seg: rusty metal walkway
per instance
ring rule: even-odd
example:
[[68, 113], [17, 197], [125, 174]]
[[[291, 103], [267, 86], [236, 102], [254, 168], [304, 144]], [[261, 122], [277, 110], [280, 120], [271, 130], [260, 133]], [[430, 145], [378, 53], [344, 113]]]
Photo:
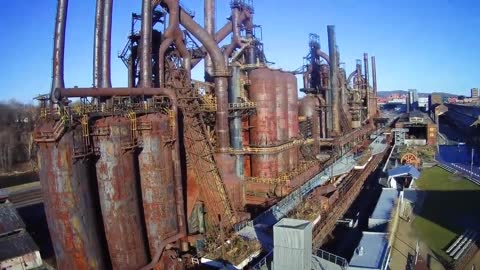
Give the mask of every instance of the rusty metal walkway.
[[[177, 88], [178, 105], [183, 113], [183, 120], [185, 147], [188, 163], [194, 171], [195, 177], [200, 188], [200, 195], [208, 209], [207, 216], [210, 225], [217, 226], [221, 224], [226, 228], [232, 228], [237, 221], [219, 170], [216, 164], [214, 156], [214, 149], [207, 135], [202, 116], [201, 107], [199, 101], [199, 97], [194, 89], [190, 88]], [[217, 219], [220, 216], [222, 220]]]

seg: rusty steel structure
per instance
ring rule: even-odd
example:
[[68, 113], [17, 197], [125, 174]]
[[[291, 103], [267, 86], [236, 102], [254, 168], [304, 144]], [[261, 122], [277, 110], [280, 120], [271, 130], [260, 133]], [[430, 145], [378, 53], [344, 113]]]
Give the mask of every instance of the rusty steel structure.
[[[370, 86], [368, 56], [364, 54], [364, 67], [359, 63], [349, 77], [341, 64], [334, 26], [327, 26], [329, 53], [322, 52], [318, 35], [310, 34], [308, 57], [302, 69], [291, 72], [272, 68], [265, 55], [258, 25], [254, 23], [254, 8], [251, 0], [231, 0], [231, 15], [222, 28], [216, 29], [216, 0], [204, 0], [204, 26], [194, 20], [194, 15], [176, 0], [142, 0], [141, 14], [132, 14], [132, 27], [126, 46], [119, 56], [128, 69], [128, 86], [112, 87], [111, 70], [112, 0], [97, 0], [95, 13], [92, 87], [65, 87], [63, 67], [68, 0], [58, 0], [55, 28], [52, 87], [49, 94], [39, 97], [41, 117], [35, 131], [35, 140], [39, 146], [40, 176], [47, 218], [59, 269], [183, 269], [189, 266], [186, 259], [203, 255], [205, 246], [215, 250], [209, 240], [222, 234], [226, 239], [257, 214], [317, 175], [337, 158], [367, 138], [374, 127], [373, 118], [377, 115], [376, 100], [377, 83], [375, 57], [371, 59], [373, 86]], [[203, 60], [205, 70], [205, 82], [191, 79], [192, 69]], [[296, 75], [302, 75], [305, 97], [299, 100]], [[355, 191], [345, 189], [343, 195], [354, 197], [358, 188], [355, 184]], [[218, 45], [230, 35], [232, 40], [223, 47]]]

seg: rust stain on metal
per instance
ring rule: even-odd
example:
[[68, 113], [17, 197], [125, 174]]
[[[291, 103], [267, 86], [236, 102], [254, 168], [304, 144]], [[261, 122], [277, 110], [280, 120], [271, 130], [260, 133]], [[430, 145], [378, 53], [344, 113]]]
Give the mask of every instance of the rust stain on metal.
[[137, 181], [135, 164], [133, 152], [122, 149], [122, 145], [127, 145], [131, 143], [131, 127], [128, 119], [120, 117], [109, 117], [97, 121], [94, 128], [109, 127], [110, 131], [110, 136], [100, 136], [96, 138], [96, 144], [99, 150], [100, 154], [99, 158], [96, 164], [98, 185], [100, 201], [104, 224], [105, 233], [113, 268], [116, 269], [137, 269], [147, 264], [147, 254], [146, 245], [144, 242], [143, 227], [141, 217], [139, 196], [137, 193]]
[[[74, 145], [81, 139], [82, 129], [77, 128], [68, 132], [56, 143], [39, 143], [39, 174], [43, 192], [44, 202], [48, 225], [56, 256], [57, 265], [59, 269], [106, 269], [108, 264], [108, 259], [105, 253], [105, 245], [102, 240], [102, 228], [99, 228], [99, 214], [94, 210], [98, 208], [94, 205], [95, 184], [92, 172], [92, 164], [91, 159], [73, 160]], [[53, 121], [41, 124], [38, 129], [51, 130], [54, 125]]]
[[167, 116], [159, 114], [150, 114], [139, 118], [139, 121], [151, 123], [151, 129], [143, 131], [141, 135], [143, 148], [139, 155], [139, 166], [143, 204], [147, 235], [150, 249], [150, 254], [155, 254], [162, 241], [178, 232], [177, 214], [175, 192], [175, 181], [173, 177], [173, 168], [172, 157], [173, 145], [171, 141], [171, 131], [169, 125], [169, 120]]

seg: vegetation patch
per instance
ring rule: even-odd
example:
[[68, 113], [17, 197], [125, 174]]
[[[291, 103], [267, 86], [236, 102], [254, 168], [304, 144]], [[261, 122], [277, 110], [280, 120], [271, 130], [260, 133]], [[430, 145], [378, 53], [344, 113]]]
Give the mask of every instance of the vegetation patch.
[[463, 233], [466, 229], [478, 226], [480, 223], [480, 217], [478, 214], [480, 211], [480, 187], [464, 178], [459, 179], [458, 177], [438, 167], [432, 167], [422, 171], [420, 179], [417, 182], [417, 187], [427, 193], [421, 212], [416, 214], [414, 225], [416, 230], [421, 239], [437, 254], [447, 261], [451, 259], [444, 251], [453, 240]]

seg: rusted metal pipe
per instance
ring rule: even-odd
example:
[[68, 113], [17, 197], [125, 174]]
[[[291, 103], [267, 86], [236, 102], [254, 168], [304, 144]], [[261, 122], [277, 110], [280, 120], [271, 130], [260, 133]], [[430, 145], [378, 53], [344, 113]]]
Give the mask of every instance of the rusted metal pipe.
[[227, 89], [228, 85], [227, 78], [229, 74], [223, 55], [216, 42], [213, 38], [184, 11], [180, 8], [180, 20], [182, 25], [196, 38], [203, 44], [212, 58], [214, 68], [215, 84], [215, 92], [217, 100], [216, 123], [215, 129], [216, 131], [218, 150], [224, 152], [228, 150], [229, 146], [228, 114], [228, 96]]
[[[183, 33], [180, 28], [180, 24], [179, 17], [180, 8], [178, 0], [165, 0], [161, 3], [168, 7], [169, 15], [169, 24], [166, 30], [164, 35], [166, 39], [162, 43], [159, 50], [159, 71], [161, 79], [161, 85], [165, 85], [165, 64], [164, 66], [165, 58], [165, 53], [168, 48], [172, 42], [175, 42], [176, 47], [180, 54], [184, 60], [184, 67], [186, 70], [187, 74], [190, 74], [191, 64], [191, 57], [189, 52], [183, 40]], [[188, 77], [188, 82], [190, 79]]]
[[365, 76], [365, 81], [364, 83], [367, 90], [369, 86], [369, 71], [368, 54], [366, 53], [364, 53], [364, 68], [365, 72], [364, 70]]
[[316, 54], [320, 57], [325, 60], [328, 65], [330, 62], [329, 56], [319, 48], [319, 49], [316, 50]]
[[151, 87], [152, 83], [152, 66], [151, 55], [152, 33], [152, 5], [151, 0], [143, 0], [142, 7], [142, 20], [141, 29], [140, 52], [140, 81], [139, 86], [146, 88]]
[[303, 83], [304, 89], [306, 89], [311, 88], [310, 81], [310, 77], [309, 77], [313, 70], [313, 69], [312, 65], [308, 65], [306, 72], [303, 75]]
[[375, 56], [373, 56], [371, 57], [372, 67], [372, 82], [373, 92], [376, 93], [377, 93], [377, 88], [376, 71], [376, 62]]
[[64, 55], [65, 39], [65, 35], [67, 16], [68, 4], [68, 0], [58, 0], [57, 5], [57, 10], [55, 28], [54, 39], [53, 62], [51, 94], [51, 98], [52, 102], [56, 103], [59, 101], [54, 96], [55, 89], [65, 87], [64, 80]]
[[101, 56], [102, 50], [102, 43], [101, 45], [103, 26], [103, 18], [104, 0], [97, 0], [96, 3], [95, 24], [94, 33], [94, 45], [93, 68], [93, 87], [101, 87], [102, 83], [101, 81], [102, 77], [102, 66], [101, 62], [102, 60]]
[[367, 118], [369, 118], [371, 113], [370, 110], [371, 110], [370, 105], [371, 107], [370, 102], [369, 83], [369, 73], [368, 54], [366, 53], [364, 53], [364, 63], [365, 77], [365, 81], [364, 81], [366, 97], [365, 96], [366, 102], [367, 114]]
[[167, 50], [173, 42], [173, 38], [165, 38], [167, 39], [163, 40], [159, 48], [159, 55], [158, 53], [159, 61], [159, 69], [160, 83], [160, 87], [164, 87], [165, 85], [165, 54]]
[[[205, 0], [204, 3], [204, 22], [205, 30], [213, 37], [215, 34], [215, 0]], [[205, 77], [206, 81], [210, 81], [213, 76], [214, 69], [213, 68], [213, 63], [211, 58], [209, 54], [207, 54], [205, 58]]]
[[[217, 43], [217, 44], [221, 42], [233, 31], [232, 29], [233, 23], [229, 20], [221, 29], [216, 32], [215, 37], [214, 37]], [[191, 65], [192, 63], [192, 68], [196, 66], [202, 59], [203, 58], [199, 58], [192, 60]], [[240, 15], [239, 20], [243, 22], [247, 17], [246, 12], [242, 12]], [[200, 49], [204, 54], [208, 53], [204, 45]]]
[[354, 72], [353, 70], [352, 74], [351, 72], [347, 79], [347, 85], [351, 83], [352, 78], [355, 76], [357, 76], [357, 72], [358, 73], [356, 69]]
[[233, 51], [237, 48], [241, 47], [240, 38], [240, 27], [239, 29], [240, 24], [240, 20], [239, 18], [240, 14], [240, 10], [236, 7], [235, 6], [232, 10], [232, 34], [232, 41], [230, 45], [225, 49], [224, 54], [226, 60], [228, 61], [229, 58]]
[[338, 79], [338, 60], [336, 50], [336, 42], [335, 27], [336, 26], [332, 25], [327, 26], [328, 38], [329, 49], [330, 63], [330, 87], [331, 105], [331, 110], [332, 124], [331, 129], [336, 135], [340, 135], [340, 118], [339, 114]]
[[64, 98], [87, 97], [101, 97], [124, 96], [139, 96], [143, 95], [148, 96], [155, 96], [164, 95], [166, 88], [57, 88], [54, 94], [55, 98], [59, 99]]
[[102, 37], [101, 44], [101, 65], [102, 69], [101, 76], [101, 86], [106, 88], [111, 87], [111, 38], [112, 16], [112, 0], [103, 0], [104, 4], [103, 9], [102, 34], [101, 32]]

